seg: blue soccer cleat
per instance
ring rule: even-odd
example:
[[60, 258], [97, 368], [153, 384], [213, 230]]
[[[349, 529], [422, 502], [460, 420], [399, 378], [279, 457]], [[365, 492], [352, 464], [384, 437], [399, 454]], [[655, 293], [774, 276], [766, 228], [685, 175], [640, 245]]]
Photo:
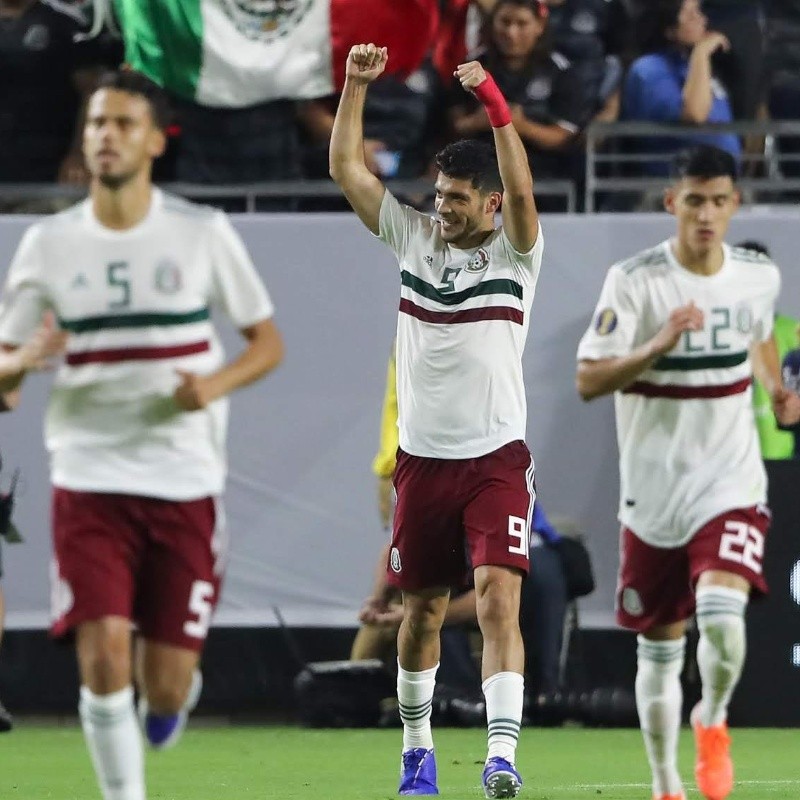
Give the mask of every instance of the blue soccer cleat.
[[414, 748], [402, 752], [401, 778], [398, 795], [438, 795], [436, 762], [433, 749], [419, 748]]
[[156, 750], [166, 749], [175, 745], [180, 738], [188, 720], [189, 713], [197, 706], [202, 690], [202, 676], [199, 670], [195, 670], [185, 705], [178, 713], [169, 715], [157, 715], [150, 712], [145, 696], [140, 697], [138, 711], [142, 727], [149, 744]]
[[484, 768], [482, 778], [485, 798], [512, 798], [518, 795], [523, 783], [520, 775], [513, 764], [502, 758], [496, 756], [488, 759]]

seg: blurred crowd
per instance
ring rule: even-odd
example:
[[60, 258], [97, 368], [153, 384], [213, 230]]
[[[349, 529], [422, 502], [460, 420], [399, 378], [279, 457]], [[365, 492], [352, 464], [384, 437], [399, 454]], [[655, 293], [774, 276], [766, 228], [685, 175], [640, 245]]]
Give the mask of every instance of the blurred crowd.
[[[765, 137], [695, 132], [694, 126], [735, 121], [800, 119], [800, 0], [392, 0], [362, 0], [361, 32], [370, 33], [371, 7], [397, 10], [396, 18], [383, 20], [393, 35], [390, 52], [398, 66], [370, 89], [364, 118], [368, 167], [384, 179], [429, 177], [433, 155], [446, 141], [462, 137], [491, 138], [491, 128], [481, 105], [454, 83], [451, 72], [459, 62], [476, 57], [491, 71], [507, 99], [537, 180], [569, 179], [580, 185], [585, 169], [585, 129], [592, 121], [639, 121], [676, 124], [670, 135], [607, 142], [608, 150], [638, 157], [621, 161], [620, 174], [663, 175], [666, 155], [690, 141], [707, 140], [733, 153], [749, 174], [765, 174]], [[186, 8], [207, 3], [274, 24], [278, 14], [295, 15], [293, 0], [259, 3], [242, 0], [189, 0], [181, 12], [179, 0], [0, 0], [0, 183], [80, 183], [86, 180], [80, 150], [82, 104], [101, 70], [124, 63], [145, 72], [172, 92], [174, 115], [167, 154], [158, 167], [158, 181], [218, 185], [327, 178], [327, 149], [338, 95], [283, 96], [279, 90], [255, 103], [246, 79], [236, 82], [222, 100], [201, 97], [183, 60], [193, 21]], [[800, 138], [782, 137], [780, 172], [785, 178], [800, 175]], [[339, 201], [318, 198], [296, 208], [328, 208]], [[341, 0], [314, 0], [330, 4], [332, 19]], [[0, 189], [0, 210], [12, 207]], [[291, 207], [277, 199], [270, 207]]]

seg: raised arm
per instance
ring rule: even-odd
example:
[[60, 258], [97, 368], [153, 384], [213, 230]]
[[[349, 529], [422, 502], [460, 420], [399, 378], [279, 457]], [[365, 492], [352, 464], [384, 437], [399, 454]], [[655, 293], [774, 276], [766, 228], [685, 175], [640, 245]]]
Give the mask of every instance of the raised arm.
[[576, 379], [577, 390], [583, 400], [587, 401], [623, 389], [635, 381], [639, 375], [651, 367], [660, 357], [674, 348], [685, 331], [701, 330], [703, 326], [703, 314], [694, 303], [673, 310], [667, 322], [655, 336], [626, 355], [596, 360], [582, 359], [578, 364]]
[[533, 179], [524, 145], [512, 122], [511, 114], [505, 99], [493, 79], [476, 60], [458, 66], [455, 73], [465, 90], [473, 92], [483, 105], [492, 126], [500, 173], [504, 189], [502, 212], [505, 233], [512, 246], [519, 252], [528, 252], [536, 242], [539, 227], [538, 216], [533, 194]]
[[340, 99], [331, 135], [329, 157], [329, 167], [330, 175], [342, 189], [350, 204], [361, 220], [372, 233], [378, 235], [380, 210], [385, 191], [384, 185], [367, 167], [364, 154], [363, 113], [368, 84], [378, 78], [384, 71], [388, 58], [387, 50], [371, 44], [362, 44], [352, 47], [347, 60], [345, 84]]
[[681, 112], [681, 120], [696, 124], [702, 124], [707, 121], [713, 104], [713, 94], [712, 83], [713, 77], [711, 60], [714, 53], [718, 51], [726, 52], [730, 50], [730, 44], [727, 38], [723, 34], [716, 32], [709, 32], [702, 40], [695, 45], [690, 56], [688, 70], [682, 94], [683, 104]]

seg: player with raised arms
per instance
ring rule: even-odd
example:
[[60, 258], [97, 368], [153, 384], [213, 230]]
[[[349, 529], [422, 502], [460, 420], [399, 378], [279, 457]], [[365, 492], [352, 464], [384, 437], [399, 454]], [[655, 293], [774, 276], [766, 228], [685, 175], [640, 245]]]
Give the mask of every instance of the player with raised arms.
[[[401, 204], [365, 166], [362, 117], [368, 85], [382, 75], [389, 56], [385, 48], [363, 43], [351, 49], [330, 145], [330, 171], [362, 222], [393, 251], [399, 264], [401, 291], [396, 343], [399, 449], [394, 477], [397, 501], [387, 574], [391, 584], [403, 590], [404, 616], [398, 635], [398, 698], [403, 727], [400, 795], [438, 795], [430, 715], [440, 649], [439, 636], [452, 587], [461, 584], [470, 566], [474, 571], [478, 619], [484, 642], [482, 672], [488, 722], [488, 752], [482, 777], [485, 795], [492, 798], [517, 796], [522, 781], [514, 762], [522, 714], [524, 652], [518, 621], [521, 582], [528, 569], [529, 530], [534, 498], [532, 458], [524, 441], [527, 415], [521, 361], [543, 249], [531, 174], [523, 144], [513, 126], [508, 106], [493, 80], [476, 61], [460, 65], [455, 73], [465, 90], [473, 92], [483, 104], [494, 131], [494, 146], [474, 141], [457, 141], [437, 154], [436, 219]], [[495, 215], [502, 203], [502, 226], [495, 228]]]

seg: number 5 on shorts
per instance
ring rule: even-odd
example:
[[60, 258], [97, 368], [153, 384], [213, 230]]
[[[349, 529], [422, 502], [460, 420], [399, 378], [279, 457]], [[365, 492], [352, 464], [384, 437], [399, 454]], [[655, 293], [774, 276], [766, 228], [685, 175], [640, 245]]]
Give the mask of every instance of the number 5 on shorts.
[[762, 561], [764, 553], [764, 536], [757, 528], [738, 521], [729, 520], [725, 524], [726, 533], [721, 535], [719, 554], [720, 558], [744, 565], [757, 574], [762, 574]]
[[508, 519], [508, 534], [510, 541], [508, 548], [509, 553], [526, 556], [528, 556], [528, 534], [527, 521], [522, 518], [510, 515]]
[[196, 616], [196, 620], [188, 620], [184, 623], [183, 630], [185, 635], [201, 639], [205, 639], [210, 624], [213, 607], [211, 602], [214, 596], [214, 585], [208, 581], [196, 580], [192, 586], [188, 607], [190, 612]]

